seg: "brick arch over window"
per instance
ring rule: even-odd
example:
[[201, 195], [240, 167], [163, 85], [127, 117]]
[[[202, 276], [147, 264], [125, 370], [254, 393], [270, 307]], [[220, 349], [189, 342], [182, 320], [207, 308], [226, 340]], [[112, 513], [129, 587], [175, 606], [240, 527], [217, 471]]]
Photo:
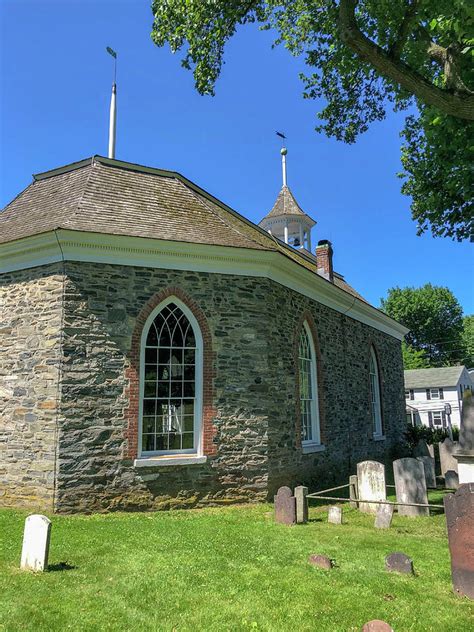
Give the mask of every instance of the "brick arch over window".
[[210, 330], [205, 314], [195, 301], [179, 288], [169, 287], [152, 296], [138, 314], [132, 335], [128, 366], [124, 374], [129, 384], [125, 390], [125, 396], [128, 402], [128, 406], [125, 411], [125, 417], [126, 423], [124, 457], [128, 459], [135, 459], [138, 454], [140, 379], [140, 359], [142, 331], [149, 316], [157, 306], [169, 297], [176, 297], [190, 309], [199, 324], [203, 342], [203, 379], [202, 400], [203, 406], [201, 430], [202, 434], [202, 450], [204, 455], [211, 456], [216, 453], [216, 447], [213, 441], [216, 431], [213, 421], [216, 414], [214, 406], [214, 379], [215, 375], [214, 366], [214, 353], [212, 349], [212, 338]]
[[318, 334], [315, 322], [312, 314], [308, 311], [304, 311], [300, 316], [295, 332], [294, 347], [295, 379], [295, 405], [296, 421], [295, 425], [296, 435], [296, 444], [300, 449], [302, 446], [301, 412], [300, 403], [300, 387], [299, 364], [299, 345], [300, 335], [306, 321], [311, 334], [316, 355], [316, 369], [318, 396], [319, 414], [320, 438], [321, 445], [326, 442], [326, 426], [325, 399], [323, 385], [323, 377], [324, 373], [323, 368]]
[[[372, 353], [375, 355], [378, 384], [378, 391], [380, 411], [380, 434], [384, 435], [384, 415], [383, 404], [384, 400], [383, 395], [383, 375], [379, 352], [375, 340], [371, 337], [368, 342], [366, 358], [367, 358], [368, 376], [368, 396], [369, 414], [371, 422], [373, 424], [372, 397], [370, 379], [370, 366]], [[372, 433], [374, 437], [376, 433]]]

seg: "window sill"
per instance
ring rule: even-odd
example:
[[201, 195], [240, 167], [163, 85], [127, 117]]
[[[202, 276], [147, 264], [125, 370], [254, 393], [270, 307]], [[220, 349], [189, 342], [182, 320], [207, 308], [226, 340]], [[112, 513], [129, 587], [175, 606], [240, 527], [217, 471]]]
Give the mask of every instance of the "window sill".
[[374, 434], [373, 436], [373, 440], [376, 441], [382, 441], [386, 439], [386, 436], [384, 435], [378, 435]]
[[144, 457], [135, 459], [134, 464], [134, 468], [149, 467], [156, 467], [192, 465], [205, 463], [207, 460], [207, 456], [187, 455], [175, 455], [173, 456], [166, 456]]
[[302, 444], [302, 450], [303, 454], [307, 454], [321, 452], [325, 451], [326, 448], [324, 444], [313, 444], [307, 443], [309, 444]]

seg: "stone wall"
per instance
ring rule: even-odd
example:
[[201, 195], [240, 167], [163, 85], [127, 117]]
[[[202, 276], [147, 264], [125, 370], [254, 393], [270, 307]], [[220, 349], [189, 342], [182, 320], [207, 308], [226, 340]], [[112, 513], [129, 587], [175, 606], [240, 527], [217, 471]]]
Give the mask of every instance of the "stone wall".
[[[63, 379], [57, 505], [60, 511], [181, 507], [264, 499], [283, 483], [309, 483], [312, 489], [347, 476], [359, 460], [370, 458], [385, 460], [397, 449], [404, 425], [403, 377], [400, 342], [268, 280], [225, 275], [67, 262]], [[204, 312], [211, 333], [215, 363], [215, 451], [206, 464], [174, 467], [134, 468], [128, 453], [126, 419], [131, 342], [137, 316], [153, 295], [171, 287], [178, 287]], [[302, 455], [298, 430], [295, 343], [303, 312], [311, 313], [319, 340], [325, 452]], [[374, 442], [370, 417], [368, 368], [370, 344], [374, 344], [380, 359], [385, 440]]]
[[61, 327], [63, 277], [60, 265], [55, 265], [4, 274], [0, 279], [0, 504], [6, 506], [20, 506], [49, 510], [53, 509], [56, 428]]
[[[406, 419], [400, 342], [266, 279], [66, 261], [64, 289], [60, 265], [14, 273], [4, 277], [8, 307], [3, 332], [10, 352], [2, 362], [2, 373], [15, 376], [6, 400], [0, 463], [1, 480], [8, 485], [0, 504], [51, 503], [54, 492], [57, 511], [105, 511], [111, 509], [154, 509], [264, 500], [281, 484], [306, 483], [313, 489], [348, 477], [358, 461], [370, 458], [385, 460], [404, 447], [400, 445]], [[198, 305], [210, 331], [214, 375], [212, 448], [205, 464], [174, 467], [134, 468], [130, 443], [130, 378], [133, 361], [133, 338], [141, 313], [154, 296], [170, 288], [178, 288], [191, 304]], [[296, 350], [299, 328], [306, 313], [319, 342], [320, 403], [324, 452], [302, 454], [299, 433]], [[375, 345], [380, 365], [385, 440], [373, 441], [370, 413], [368, 367], [370, 344]], [[54, 445], [56, 420], [59, 426], [56, 491], [54, 487]], [[56, 412], [57, 374], [61, 374], [61, 406]], [[60, 350], [61, 297], [64, 290], [62, 354]]]

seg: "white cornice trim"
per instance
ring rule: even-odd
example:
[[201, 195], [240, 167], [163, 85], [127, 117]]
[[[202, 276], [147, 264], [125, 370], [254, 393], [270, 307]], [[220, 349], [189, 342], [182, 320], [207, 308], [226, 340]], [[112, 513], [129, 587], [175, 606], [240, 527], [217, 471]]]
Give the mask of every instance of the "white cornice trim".
[[204, 272], [268, 278], [352, 318], [401, 340], [408, 330], [382, 312], [342, 290], [331, 283], [276, 251], [260, 250], [160, 240], [116, 235], [82, 232], [60, 229], [0, 245], [0, 271], [7, 272], [41, 266], [63, 260]]

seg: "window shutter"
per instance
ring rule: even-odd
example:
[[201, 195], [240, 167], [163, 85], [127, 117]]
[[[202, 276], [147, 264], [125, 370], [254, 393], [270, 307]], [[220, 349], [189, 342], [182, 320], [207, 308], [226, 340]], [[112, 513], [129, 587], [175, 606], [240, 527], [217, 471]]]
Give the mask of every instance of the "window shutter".
[[428, 387], [426, 390], [426, 396], [429, 401], [431, 399], [430, 390]]
[[444, 397], [443, 388], [440, 387], [439, 389], [440, 399], [444, 399]]
[[428, 412], [429, 424], [430, 428], [434, 427], [433, 426], [433, 419], [432, 412]]
[[414, 390], [412, 389], [410, 389], [410, 399], [413, 400], [414, 400]]

